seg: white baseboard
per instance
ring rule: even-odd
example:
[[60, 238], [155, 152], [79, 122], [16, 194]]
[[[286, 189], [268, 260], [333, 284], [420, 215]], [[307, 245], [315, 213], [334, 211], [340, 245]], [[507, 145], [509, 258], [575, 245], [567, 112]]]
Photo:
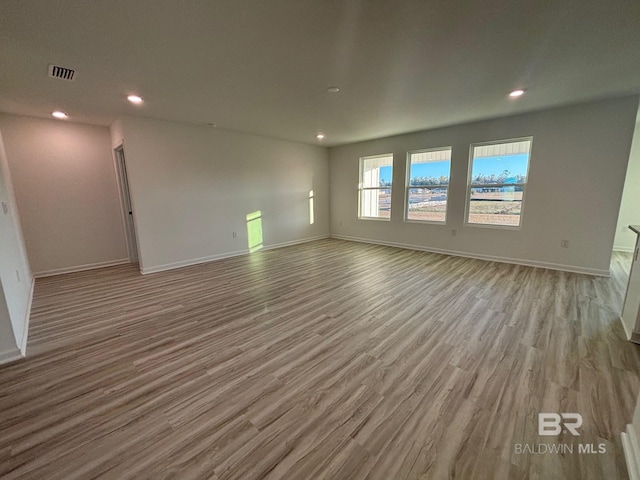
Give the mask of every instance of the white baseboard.
[[20, 351], [23, 357], [26, 356], [26, 352], [28, 337], [29, 324], [32, 305], [33, 301], [33, 297], [35, 284], [35, 276], [33, 276], [31, 284], [26, 312], [25, 314], [23, 334], [19, 346]]
[[634, 253], [634, 247], [618, 246], [614, 245], [613, 247], [613, 251], [621, 252], [626, 253]]
[[479, 254], [453, 250], [434, 248], [420, 245], [416, 245], [367, 239], [363, 238], [339, 235], [333, 234], [332, 238], [350, 241], [395, 247], [461, 257], [527, 266], [577, 273], [606, 277], [610, 277], [610, 271], [597, 269], [585, 268], [567, 265], [513, 258]]
[[12, 362], [23, 358], [23, 356], [20, 351], [16, 348], [17, 349], [1, 352], [0, 353], [0, 365]]
[[[250, 253], [249, 248], [237, 251], [229, 252], [198, 258], [149, 267], [141, 267], [141, 273], [145, 275], [194, 265], [245, 255]], [[320, 236], [317, 236], [265, 246], [258, 251], [270, 250], [309, 242], [317, 240], [329, 238], [331, 235], [324, 235]]]
[[249, 253], [248, 249], [238, 251], [230, 252], [192, 259], [149, 267], [141, 267], [140, 271], [143, 275], [155, 273], [199, 264], [206, 263], [227, 258], [231, 258]]
[[325, 235], [318, 236], [310, 237], [298, 240], [289, 241], [263, 247], [261, 250], [265, 251], [266, 250], [270, 250], [296, 245], [310, 242], [330, 238], [329, 234]]
[[70, 267], [67, 267], [38, 272], [33, 273], [35, 278], [41, 278], [45, 277], [78, 272], [95, 269], [126, 264], [130, 263], [130, 259], [126, 258], [117, 260], [101, 262]]
[[625, 332], [625, 333], [627, 340], [631, 340], [632, 336], [632, 332], [628, 330], [628, 329], [624, 320], [622, 317], [622, 315], [620, 315], [619, 318]]
[[633, 428], [631, 424], [627, 424], [626, 432], [621, 433], [621, 438], [628, 471], [629, 477], [630, 480], [640, 480], [640, 450], [638, 447], [638, 442]]

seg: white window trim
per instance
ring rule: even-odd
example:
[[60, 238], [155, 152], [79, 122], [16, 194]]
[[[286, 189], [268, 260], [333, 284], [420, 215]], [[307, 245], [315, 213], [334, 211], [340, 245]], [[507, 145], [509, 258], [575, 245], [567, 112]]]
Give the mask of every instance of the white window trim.
[[[449, 184], [445, 187], [440, 186], [410, 187], [411, 169], [411, 158], [412, 154], [425, 153], [436, 151], [450, 150], [452, 156], [453, 150], [452, 146], [441, 146], [443, 147], [438, 147], [408, 151], [406, 157], [406, 170], [404, 204], [404, 222], [409, 223], [443, 225], [447, 225], [449, 204], [449, 196], [448, 198], [451, 178], [451, 167], [452, 161], [450, 158], [449, 180]], [[445, 221], [409, 219], [409, 193], [411, 188], [446, 188], [447, 192], [447, 199], [445, 209]]]
[[[368, 156], [359, 157], [358, 195], [357, 212], [357, 218], [360, 220], [368, 220], [390, 222], [391, 220], [391, 215], [392, 201], [390, 206], [389, 217], [362, 216], [362, 192], [366, 190], [389, 190], [391, 197], [393, 190], [393, 169], [394, 157], [393, 153], [387, 153], [385, 154], [379, 154]], [[387, 187], [362, 187], [364, 160], [369, 160], [379, 158], [384, 158], [387, 157], [391, 157], [392, 177], [391, 182], [391, 186]]]
[[[529, 173], [533, 149], [533, 136], [526, 136], [493, 141], [472, 143], [469, 149], [469, 159], [468, 166], [464, 226], [466, 227], [511, 230], [517, 231], [522, 229], [524, 218], [524, 213], [527, 187], [529, 182]], [[472, 184], [472, 174], [474, 147], [507, 143], [521, 142], [522, 141], [530, 141], [529, 156], [527, 163], [527, 167], [526, 176], [527, 182], [523, 184], [486, 184], [480, 185], [476, 184]], [[492, 224], [470, 223], [469, 221], [471, 190], [473, 188], [493, 187], [506, 186], [522, 186], [523, 192], [519, 222], [518, 226]]]

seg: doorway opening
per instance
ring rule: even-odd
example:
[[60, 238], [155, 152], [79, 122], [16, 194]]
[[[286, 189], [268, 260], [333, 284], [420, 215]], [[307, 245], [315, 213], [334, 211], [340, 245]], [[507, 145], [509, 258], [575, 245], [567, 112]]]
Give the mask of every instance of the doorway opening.
[[116, 165], [116, 171], [120, 194], [122, 211], [123, 215], [126, 239], [127, 248], [129, 259], [131, 263], [138, 263], [138, 252], [133, 215], [133, 209], [130, 195], [130, 191], [127, 173], [124, 149], [123, 144], [114, 149]]

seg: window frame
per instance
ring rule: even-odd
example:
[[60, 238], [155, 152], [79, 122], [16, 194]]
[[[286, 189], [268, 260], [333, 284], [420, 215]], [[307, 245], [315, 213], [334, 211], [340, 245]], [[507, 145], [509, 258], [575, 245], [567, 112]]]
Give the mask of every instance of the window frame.
[[[386, 154], [381, 154], [359, 157], [359, 171], [358, 194], [358, 205], [357, 218], [360, 220], [364, 220], [383, 221], [387, 222], [391, 221], [392, 207], [393, 177], [394, 157], [393, 153], [384, 153]], [[385, 158], [390, 156], [391, 160], [392, 175], [391, 178], [391, 185], [388, 187], [363, 187], [363, 177], [365, 161], [380, 158]], [[390, 203], [389, 210], [389, 217], [380, 217], [366, 216], [362, 215], [362, 193], [365, 191], [372, 191], [375, 190], [389, 190]]]
[[[443, 225], [447, 225], [449, 207], [448, 196], [450, 187], [452, 162], [453, 146], [443, 146], [441, 147], [437, 147], [407, 151], [406, 162], [405, 196], [405, 205], [404, 222], [409, 223]], [[408, 218], [409, 214], [409, 200], [411, 188], [422, 188], [420, 187], [410, 187], [411, 177], [411, 158], [412, 154], [425, 153], [446, 150], [450, 151], [449, 168], [449, 182], [444, 188], [446, 188], [447, 198], [445, 208], [445, 217], [444, 221], [432, 220], [426, 220], [412, 219]], [[428, 186], [424, 188], [443, 188], [442, 186], [436, 186], [430, 187]]]
[[[466, 227], [471, 227], [510, 230], [521, 230], [524, 222], [524, 209], [529, 180], [529, 174], [533, 149], [533, 135], [492, 141], [470, 143], [467, 180], [464, 225]], [[516, 186], [522, 187], [522, 197], [519, 218], [519, 223], [517, 226], [511, 225], [487, 224], [483, 223], [473, 223], [469, 222], [471, 194], [472, 188], [482, 188], [487, 185], [473, 184], [472, 179], [474, 152], [474, 148], [478, 146], [482, 146], [521, 142], [529, 140], [530, 144], [525, 179], [526, 177], [526, 183], [508, 184], [490, 184], [491, 187]]]

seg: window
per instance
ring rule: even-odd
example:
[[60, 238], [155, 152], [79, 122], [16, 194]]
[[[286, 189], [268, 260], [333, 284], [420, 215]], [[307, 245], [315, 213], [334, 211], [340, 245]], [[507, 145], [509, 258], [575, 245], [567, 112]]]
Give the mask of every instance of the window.
[[451, 147], [408, 152], [408, 180], [406, 190], [406, 219], [411, 221], [442, 222], [446, 221], [447, 198], [451, 163]]
[[528, 168], [532, 142], [532, 137], [520, 139], [471, 145], [471, 159], [467, 211], [467, 224], [513, 227], [519, 227], [521, 223], [522, 212], [527, 179]]
[[386, 154], [377, 156], [367, 157], [360, 158], [359, 206], [359, 218], [389, 220], [391, 211], [392, 172], [393, 164], [393, 158], [392, 154]]

